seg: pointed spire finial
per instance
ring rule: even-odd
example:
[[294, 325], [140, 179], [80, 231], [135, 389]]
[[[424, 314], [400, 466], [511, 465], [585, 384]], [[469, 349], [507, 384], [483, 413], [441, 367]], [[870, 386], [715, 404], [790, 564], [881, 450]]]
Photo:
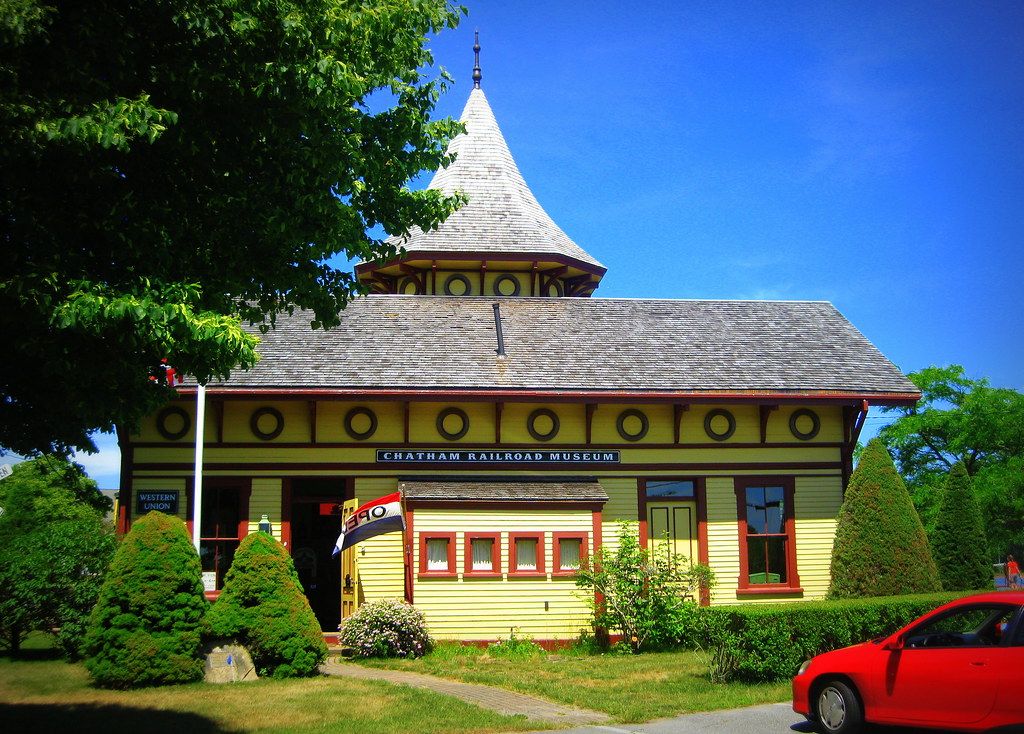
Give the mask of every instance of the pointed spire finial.
[[479, 32], [477, 28], [475, 31], [475, 40], [473, 48], [475, 57], [473, 73], [473, 78], [474, 88], [479, 89], [481, 84], [482, 75], [479, 60], [480, 45], [479, 42]]

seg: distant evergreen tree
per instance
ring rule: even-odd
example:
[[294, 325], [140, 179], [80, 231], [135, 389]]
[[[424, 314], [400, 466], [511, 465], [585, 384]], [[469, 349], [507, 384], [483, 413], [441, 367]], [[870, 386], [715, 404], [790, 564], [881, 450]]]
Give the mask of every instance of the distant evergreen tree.
[[327, 652], [320, 627], [304, 593], [290, 556], [285, 548], [267, 533], [257, 532], [247, 536], [240, 545], [227, 572], [222, 592], [210, 610], [207, 619], [211, 632], [216, 637], [235, 639], [247, 647], [260, 675], [269, 675], [277, 678], [315, 675]]
[[897, 472], [890, 455], [881, 441], [875, 438], [865, 448], [850, 481], [838, 518], [831, 564], [831, 581], [829, 596], [836, 598], [868, 597], [941, 591], [938, 573], [930, 551], [926, 534], [902, 479]]
[[201, 653], [201, 625], [208, 605], [203, 593], [200, 561], [184, 523], [178, 518], [154, 511], [135, 521], [118, 548], [91, 616], [85, 642], [87, 668], [98, 684], [105, 687], [120, 688], [191, 682], [203, 678], [203, 657]]
[[962, 591], [992, 588], [993, 576], [987, 553], [987, 541], [979, 508], [975, 499], [971, 480], [964, 465], [958, 461], [949, 473], [941, 498], [936, 525], [930, 539], [933, 556], [937, 565], [943, 589], [947, 591]]

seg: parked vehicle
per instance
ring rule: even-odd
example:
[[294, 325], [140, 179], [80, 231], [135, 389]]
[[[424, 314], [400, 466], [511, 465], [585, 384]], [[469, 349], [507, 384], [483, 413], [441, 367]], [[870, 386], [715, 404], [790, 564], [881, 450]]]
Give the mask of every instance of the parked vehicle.
[[793, 708], [826, 734], [848, 734], [859, 731], [865, 722], [921, 727], [964, 732], [994, 730], [1024, 732], [1024, 592], [1006, 591], [974, 595], [951, 602], [925, 615], [890, 636], [816, 656], [803, 664], [793, 680]]

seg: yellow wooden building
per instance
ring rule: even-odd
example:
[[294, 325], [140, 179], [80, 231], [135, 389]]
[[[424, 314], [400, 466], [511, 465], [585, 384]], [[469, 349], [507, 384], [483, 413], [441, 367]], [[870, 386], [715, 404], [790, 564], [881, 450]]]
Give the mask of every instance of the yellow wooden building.
[[[665, 543], [714, 569], [718, 582], [709, 600], [712, 604], [821, 598], [825, 594], [836, 517], [851, 468], [851, 455], [869, 405], [911, 405], [920, 395], [909, 381], [828, 302], [609, 299], [591, 297], [606, 269], [558, 228], [537, 202], [518, 170], [478, 84], [462, 115], [468, 131], [453, 141], [456, 162], [437, 173], [430, 186], [469, 194], [469, 203], [435, 231], [411, 233], [398, 260], [358, 265], [356, 273], [374, 292], [345, 309], [338, 329], [313, 332], [304, 313], [279, 320], [277, 329], [264, 336], [258, 367], [207, 388], [201, 553], [210, 591], [216, 593], [238, 541], [264, 521], [290, 551], [323, 630], [336, 630], [343, 608], [377, 598], [406, 598], [422, 609], [438, 639], [493, 640], [513, 629], [541, 641], [569, 640], [588, 627], [588, 609], [572, 578], [580, 560], [598, 546], [615, 547], [622, 527], [646, 544]], [[191, 521], [196, 389], [184, 387], [179, 400], [148, 419], [136, 435], [122, 434], [121, 526], [156, 506]], [[400, 489], [405, 499], [407, 530], [376, 537], [357, 545], [345, 570], [331, 555], [345, 503], [369, 501]]]

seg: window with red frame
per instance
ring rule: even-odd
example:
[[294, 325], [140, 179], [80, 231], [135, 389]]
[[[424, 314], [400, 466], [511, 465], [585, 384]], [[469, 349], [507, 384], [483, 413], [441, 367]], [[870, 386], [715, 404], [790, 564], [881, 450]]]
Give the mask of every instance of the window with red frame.
[[203, 571], [216, 573], [216, 589], [223, 588], [224, 577], [232, 562], [234, 554], [240, 543], [240, 535], [245, 535], [241, 528], [242, 522], [247, 520], [247, 504], [248, 492], [236, 486], [219, 486], [214, 484], [203, 491], [200, 531], [200, 544], [199, 553]]
[[419, 572], [423, 575], [435, 575], [452, 576], [456, 575], [455, 560], [455, 547], [456, 537], [454, 533], [421, 533], [420, 538], [420, 565]]
[[465, 537], [465, 566], [464, 571], [466, 575], [489, 576], [501, 576], [500, 550], [500, 533], [467, 533]]
[[795, 588], [799, 585], [795, 564], [793, 498], [793, 486], [791, 480], [742, 482], [736, 489], [740, 518], [741, 572], [739, 589], [753, 589], [775, 587]]
[[535, 533], [510, 533], [509, 538], [509, 556], [510, 574], [528, 575], [545, 573], [544, 559], [545, 551], [543, 534]]
[[553, 573], [561, 575], [572, 575], [576, 573], [587, 556], [587, 533], [554, 533]]

